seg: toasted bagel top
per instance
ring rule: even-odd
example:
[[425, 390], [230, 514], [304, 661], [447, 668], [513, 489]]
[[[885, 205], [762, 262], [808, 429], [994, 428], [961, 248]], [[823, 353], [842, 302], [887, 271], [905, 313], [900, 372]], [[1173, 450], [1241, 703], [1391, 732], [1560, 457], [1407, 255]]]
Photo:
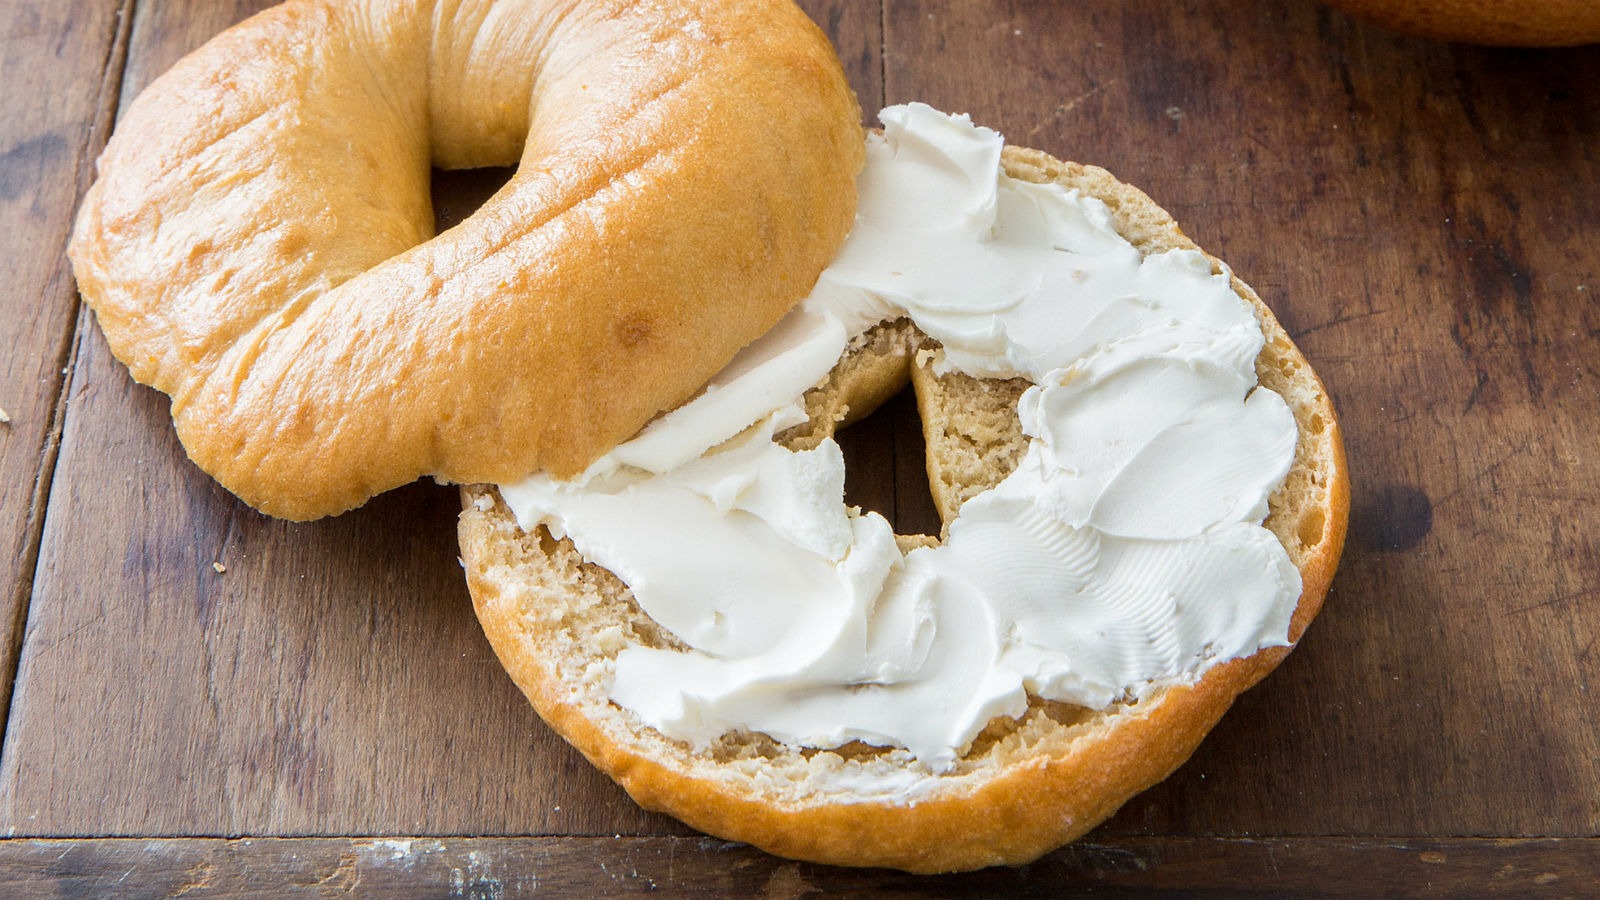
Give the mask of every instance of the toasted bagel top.
[[[170, 394], [177, 431], [192, 459], [247, 502], [270, 514], [301, 520], [336, 513], [425, 474], [460, 482], [512, 480], [539, 468], [570, 475], [663, 409], [674, 407], [804, 295], [850, 227], [862, 144], [857, 106], [825, 37], [786, 0], [673, 0], [655, 3], [290, 0], [230, 29], [178, 63], [135, 100], [100, 160], [100, 177], [85, 199], [70, 248], [78, 281], [114, 352], [139, 380]], [[515, 164], [515, 176], [470, 219], [434, 237], [429, 169]]]

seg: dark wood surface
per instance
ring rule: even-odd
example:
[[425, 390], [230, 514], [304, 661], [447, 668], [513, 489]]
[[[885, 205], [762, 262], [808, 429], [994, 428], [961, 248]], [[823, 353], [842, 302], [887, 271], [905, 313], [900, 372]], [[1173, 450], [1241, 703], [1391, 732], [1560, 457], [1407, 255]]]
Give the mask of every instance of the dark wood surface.
[[[1184, 769], [1126, 807], [1088, 840], [1026, 869], [931, 881], [790, 864], [700, 838], [671, 820], [642, 812], [544, 728], [499, 669], [474, 623], [456, 559], [453, 490], [421, 482], [336, 519], [297, 525], [260, 517], [189, 465], [169, 426], [166, 397], [133, 384], [79, 305], [63, 253], [73, 213], [117, 110], [181, 55], [263, 4], [242, 0], [0, 0], [0, 333], [9, 349], [0, 366], [0, 574], [0, 672], [10, 679], [0, 780], [0, 889], [155, 895], [352, 886], [486, 897], [533, 886], [573, 896], [646, 890], [796, 896], [823, 889], [919, 896], [1166, 890], [1185, 895], [1600, 894], [1600, 717], [1590, 685], [1600, 676], [1600, 48], [1508, 52], [1395, 37], [1303, 0], [1090, 0], [1068, 3], [814, 1], [804, 4], [835, 41], [866, 111], [915, 98], [972, 115], [1020, 143], [1105, 167], [1148, 192], [1264, 296], [1322, 374], [1343, 417], [1355, 490], [1350, 545], [1324, 612], [1285, 666], [1241, 700]], [[930, 524], [913, 408], [903, 402], [857, 426], [849, 441], [851, 496], [916, 531]], [[441, 218], [466, 214], [493, 174], [436, 179]], [[387, 863], [398, 845], [362, 843], [371, 836], [427, 839]]]
[[708, 837], [604, 837], [401, 838], [19, 839], [0, 841], [0, 895], [21, 896], [54, 892], [70, 897], [297, 898], [339, 896], [500, 898], [533, 895], [581, 900], [634, 895], [780, 900], [825, 896], [944, 899], [1085, 897], [1137, 900], [1154, 897], [1276, 900], [1286, 896], [1364, 900], [1387, 896], [1546, 898], [1593, 896], [1591, 875], [1600, 865], [1600, 839], [1530, 839], [1487, 842], [1468, 839], [1162, 838], [1087, 839], [1024, 867], [946, 876], [915, 876], [881, 869], [847, 870], [793, 862]]

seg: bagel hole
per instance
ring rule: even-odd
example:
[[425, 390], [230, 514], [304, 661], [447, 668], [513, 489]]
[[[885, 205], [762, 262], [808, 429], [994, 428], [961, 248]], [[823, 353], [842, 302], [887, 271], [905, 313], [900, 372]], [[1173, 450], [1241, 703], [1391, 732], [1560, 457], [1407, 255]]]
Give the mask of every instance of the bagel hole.
[[515, 171], [511, 166], [460, 170], [433, 169], [431, 182], [432, 200], [435, 222], [435, 233], [441, 233], [458, 224], [472, 214], [510, 180]]
[[914, 392], [907, 386], [865, 417], [850, 423], [834, 435], [844, 454], [846, 467], [845, 502], [882, 515], [899, 535], [924, 535], [936, 538], [940, 535], [941, 523], [929, 486], [925, 461], [926, 447]]

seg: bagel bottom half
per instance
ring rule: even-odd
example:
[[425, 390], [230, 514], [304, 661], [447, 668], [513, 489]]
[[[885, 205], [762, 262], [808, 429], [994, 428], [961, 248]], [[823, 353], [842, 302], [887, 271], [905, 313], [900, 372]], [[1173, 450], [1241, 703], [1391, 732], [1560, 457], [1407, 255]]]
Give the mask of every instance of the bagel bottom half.
[[[790, 747], [757, 733], [726, 734], [714, 747], [699, 749], [661, 735], [609, 700], [605, 687], [616, 655], [627, 646], [680, 646], [644, 614], [620, 580], [541, 528], [525, 534], [492, 486], [466, 487], [459, 529], [463, 559], [478, 616], [501, 662], [549, 724], [646, 808], [668, 813], [701, 830], [788, 857], [827, 863], [938, 872], [1026, 862], [1083, 834], [1183, 763], [1236, 697], [1279, 663], [1291, 648], [1274, 647], [1212, 667], [1197, 682], [1160, 688], [1139, 701], [1094, 710], [1033, 698], [1024, 717], [994, 719], [950, 772], [937, 775], [912, 770], [907, 752], [852, 744], [832, 751]], [[805, 398], [809, 422], [779, 436], [793, 448], [808, 448], [893, 394], [910, 379], [915, 388], [926, 437], [930, 488], [947, 527], [964, 500], [1000, 482], [1016, 465], [1026, 445], [1015, 405], [1027, 382], [982, 380], [956, 373], [937, 374], [940, 347], [903, 320], [874, 327]], [[1296, 641], [1321, 605], [1343, 546], [1349, 490], [1339, 430], [1329, 398], [1309, 365], [1253, 291], [1235, 278], [1232, 286], [1257, 309], [1267, 341], [1256, 366], [1260, 382], [1286, 399], [1299, 429], [1294, 464], [1271, 500], [1267, 526], [1280, 540], [1304, 581], [1289, 636]], [[1194, 245], [1150, 198], [1098, 169], [1058, 161], [1035, 151], [1008, 148], [1003, 159], [1010, 176], [1039, 183], [1052, 180], [1100, 199], [1113, 210], [1118, 231], [1145, 254]], [[932, 538], [901, 537], [903, 549]], [[913, 792], [890, 789], [915, 782]]]

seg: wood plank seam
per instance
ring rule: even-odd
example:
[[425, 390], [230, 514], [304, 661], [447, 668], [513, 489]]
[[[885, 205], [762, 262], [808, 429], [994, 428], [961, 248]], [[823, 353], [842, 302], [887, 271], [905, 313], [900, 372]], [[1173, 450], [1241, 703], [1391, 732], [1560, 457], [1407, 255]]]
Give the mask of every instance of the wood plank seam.
[[[7, 687], [0, 697], [0, 742], [9, 728], [12, 703], [37, 572], [40, 549], [70, 397], [71, 373], [76, 372], [78, 354], [87, 317], [83, 315], [84, 306], [80, 298], [74, 304], [55, 355], [55, 398], [35, 474], [22, 541], [20, 570], [30, 575], [16, 579], [10, 642], [0, 652], [0, 676]], [[80, 201], [93, 179], [95, 162], [120, 111], [122, 86], [137, 0], [119, 0], [114, 34], [103, 57], [94, 108], [96, 113], [73, 162], [74, 196]], [[76, 283], [71, 278], [64, 245], [59, 248], [60, 267], [48, 293], [55, 296], [63, 280], [72, 282], [71, 290], [76, 294]]]
[[[878, 55], [879, 77], [877, 105], [875, 110], [862, 110], [867, 127], [873, 127], [878, 113], [887, 105], [887, 21], [889, 0], [879, 0], [878, 6], [879, 42]], [[899, 471], [905, 461], [898, 445], [898, 435], [891, 429], [890, 434], [891, 441], [889, 450], [894, 463], [890, 481], [890, 508], [895, 515], [894, 521], [897, 526], [902, 521], [900, 513], [903, 507], [900, 489], [903, 479]], [[913, 477], [927, 478], [925, 459], [917, 459]], [[912, 390], [908, 384], [903, 390]]]

